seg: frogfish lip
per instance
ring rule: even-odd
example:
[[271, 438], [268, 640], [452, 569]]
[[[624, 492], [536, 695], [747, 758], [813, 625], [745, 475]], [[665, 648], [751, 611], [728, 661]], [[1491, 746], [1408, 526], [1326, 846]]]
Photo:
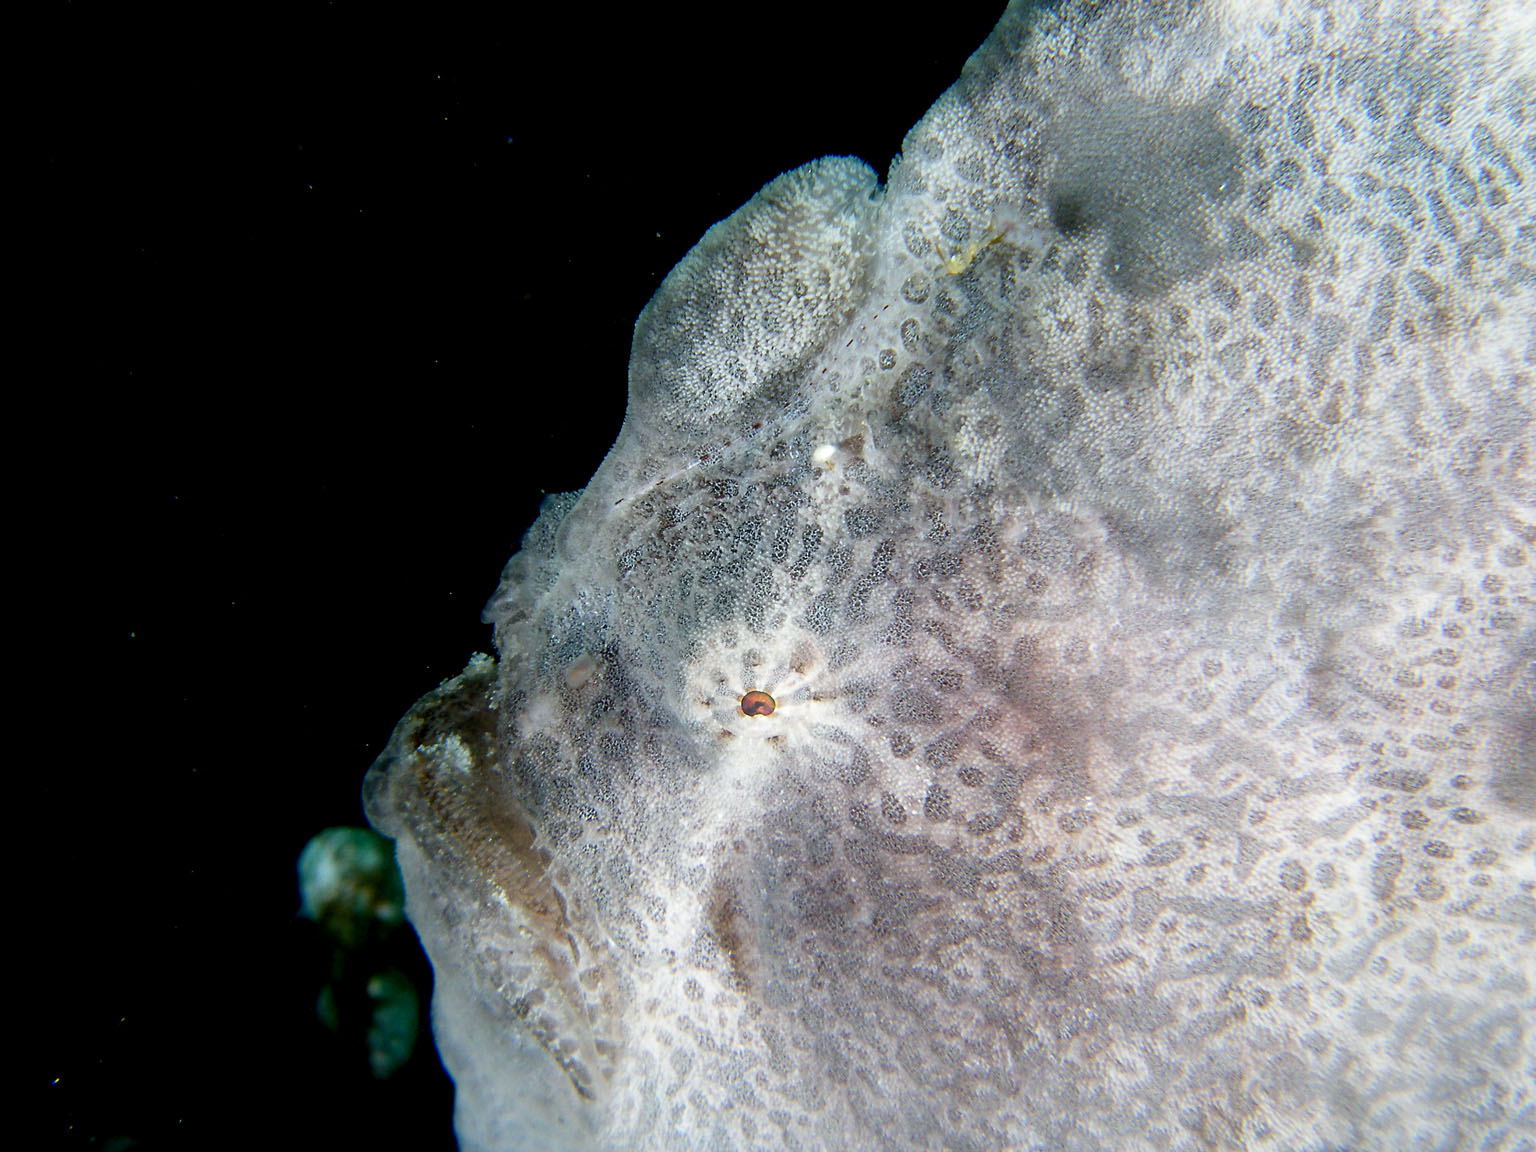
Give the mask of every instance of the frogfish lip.
[[[619, 1042], [614, 983], [607, 948], [539, 837], [533, 818], [511, 792], [498, 727], [496, 663], [478, 654], [464, 671], [418, 701], [397, 726], [387, 746], [364, 778], [364, 802], [369, 821], [396, 840], [412, 903], [431, 901], [434, 907], [409, 909], [416, 926], [471, 917], [473, 924], [457, 926], [453, 933], [419, 932], [437, 971], [449, 965], [474, 974], [474, 995], [521, 1038], [543, 1050], [584, 1100], [600, 1099], [611, 1079]], [[473, 940], [474, 964], [462, 965], [457, 957], [436, 955], [450, 938]], [[444, 891], [412, 878], [429, 861], [434, 874], [454, 877], [454, 891]]]

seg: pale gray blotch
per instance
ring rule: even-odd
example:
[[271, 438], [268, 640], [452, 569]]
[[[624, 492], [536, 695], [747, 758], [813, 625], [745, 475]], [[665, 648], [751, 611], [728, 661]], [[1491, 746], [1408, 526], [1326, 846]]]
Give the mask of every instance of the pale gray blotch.
[[[1533, 409], [1536, 405], [1536, 41], [1520, 3], [1173, 5], [1130, 1], [1012, 11], [906, 143], [884, 189], [861, 162], [828, 158], [781, 178], [707, 237], [668, 279], [637, 324], [625, 431], [584, 494], [551, 499], [489, 605], [501, 660], [479, 659], [411, 711], [365, 786], [371, 820], [398, 840], [410, 911], [436, 969], [435, 1032], [457, 1087], [457, 1131], [469, 1148], [1528, 1148], [1536, 1138], [1536, 825]], [[749, 689], [775, 695], [772, 716], [741, 715]]]

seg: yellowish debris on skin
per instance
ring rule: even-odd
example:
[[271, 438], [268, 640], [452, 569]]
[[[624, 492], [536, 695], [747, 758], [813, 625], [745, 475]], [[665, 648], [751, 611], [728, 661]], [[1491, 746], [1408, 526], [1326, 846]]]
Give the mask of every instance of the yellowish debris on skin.
[[934, 245], [945, 271], [950, 275], [958, 275], [966, 271], [985, 249], [997, 243], [1008, 243], [1018, 248], [1035, 241], [1034, 246], [1044, 247], [1042, 230], [1028, 223], [1020, 211], [1009, 206], [995, 211], [979, 238], [967, 241], [964, 249], [951, 254], [946, 253], [942, 244], [936, 240]]

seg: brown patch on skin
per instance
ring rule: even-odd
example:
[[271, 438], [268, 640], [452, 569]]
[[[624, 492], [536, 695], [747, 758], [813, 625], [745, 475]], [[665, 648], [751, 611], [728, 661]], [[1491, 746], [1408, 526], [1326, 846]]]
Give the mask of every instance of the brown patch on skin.
[[750, 987], [747, 971], [744, 934], [749, 928], [745, 912], [734, 889], [730, 887], [720, 887], [714, 892], [706, 910], [710, 933], [729, 967], [732, 985], [737, 991], [744, 992]]
[[796, 649], [791, 661], [791, 667], [793, 671], [802, 676], [807, 675], [815, 660], [815, 653], [807, 647], [801, 647]]

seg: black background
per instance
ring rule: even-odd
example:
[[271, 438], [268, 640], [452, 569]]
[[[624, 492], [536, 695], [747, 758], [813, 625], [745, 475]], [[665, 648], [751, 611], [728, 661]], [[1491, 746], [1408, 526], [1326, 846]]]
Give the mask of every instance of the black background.
[[866, 3], [782, 3], [707, 19], [646, 7], [398, 6], [344, 1], [187, 9], [82, 3], [48, 5], [39, 37], [12, 46], [34, 73], [18, 118], [42, 145], [22, 176], [45, 259], [25, 280], [18, 346], [39, 352], [22, 385], [36, 416], [12, 412], [13, 461], [38, 453], [10, 489], [25, 621], [38, 616], [47, 644], [26, 660], [24, 798], [12, 807], [25, 899], [12, 947], [42, 971], [22, 992], [41, 1026], [25, 1092], [41, 1106], [49, 1146], [114, 1148], [358, 1145], [451, 1148], [451, 1089], [425, 1039], [410, 1067], [382, 1086], [369, 1077], [361, 1048], [322, 1029], [312, 1010], [330, 955], [314, 926], [298, 919], [294, 863], [307, 838], [328, 825], [362, 823], [359, 780], [409, 703], [491, 643], [478, 613], [545, 493], [584, 486], [619, 429], [633, 318], [698, 236], [778, 173], [825, 153], [859, 154], [884, 174], [908, 129], [952, 80], [1001, 12], [997, 0], [899, 18]]

